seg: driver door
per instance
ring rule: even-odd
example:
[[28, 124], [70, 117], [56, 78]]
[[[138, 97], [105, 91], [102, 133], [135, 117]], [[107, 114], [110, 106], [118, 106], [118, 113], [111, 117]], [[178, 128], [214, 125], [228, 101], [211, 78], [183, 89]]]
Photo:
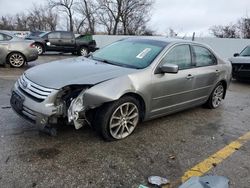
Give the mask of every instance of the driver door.
[[195, 102], [194, 100], [195, 98], [193, 88], [194, 77], [192, 71], [193, 66], [192, 63], [191, 50], [190, 45], [186, 44], [181, 44], [183, 45], [178, 45], [173, 47], [165, 56], [161, 61], [159, 65], [167, 63], [170, 64], [174, 64], [178, 65], [179, 69], [178, 73], [164, 73], [154, 74], [152, 78], [152, 91], [151, 108], [150, 117], [155, 117], [170, 113], [184, 109], [188, 107]]
[[53, 51], [62, 51], [63, 49], [62, 45], [61, 44], [62, 42], [61, 37], [61, 33], [56, 31], [57, 32], [52, 32], [48, 34], [48, 42], [46, 42], [46, 46], [48, 50]]

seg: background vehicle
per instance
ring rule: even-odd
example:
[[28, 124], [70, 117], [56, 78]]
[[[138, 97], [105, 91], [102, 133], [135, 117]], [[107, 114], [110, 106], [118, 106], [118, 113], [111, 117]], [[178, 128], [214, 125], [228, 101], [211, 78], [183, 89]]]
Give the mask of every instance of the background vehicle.
[[233, 58], [228, 59], [231, 61], [233, 69], [232, 70], [232, 77], [236, 79], [249, 79], [250, 81], [250, 46], [246, 46], [242, 51], [241, 53], [235, 53]]
[[122, 139], [130, 135], [134, 130], [139, 122], [162, 116], [192, 107], [206, 103], [209, 108], [218, 108], [225, 96], [231, 77], [231, 64], [222, 60], [209, 48], [201, 44], [182, 40], [133, 38], [118, 41], [97, 51], [86, 58], [82, 58], [69, 59], [52, 63], [40, 65], [28, 70], [19, 78], [14, 87], [11, 99], [11, 104], [14, 110], [23, 117], [40, 126], [45, 127], [64, 119], [73, 124], [77, 130], [86, 123], [91, 124], [106, 140], [117, 140]]
[[91, 52], [95, 51], [96, 46], [96, 42], [91, 38], [91, 40], [84, 40], [81, 38], [75, 38], [75, 36], [72, 32], [64, 31], [53, 31], [51, 32], [43, 33], [38, 36], [40, 37], [28, 37], [25, 39], [30, 39], [35, 41], [35, 45], [38, 51], [39, 55], [40, 55], [47, 51], [52, 51], [77, 53], [78, 55], [82, 55], [84, 56]]
[[38, 58], [38, 53], [34, 45], [34, 41], [28, 40], [24, 40], [4, 32], [0, 32], [0, 64], [3, 64], [8, 63], [13, 67], [21, 67], [27, 62], [35, 60]]
[[46, 32], [42, 31], [31, 31], [25, 38], [27, 39], [31, 37], [40, 37], [38, 36], [42, 34]]

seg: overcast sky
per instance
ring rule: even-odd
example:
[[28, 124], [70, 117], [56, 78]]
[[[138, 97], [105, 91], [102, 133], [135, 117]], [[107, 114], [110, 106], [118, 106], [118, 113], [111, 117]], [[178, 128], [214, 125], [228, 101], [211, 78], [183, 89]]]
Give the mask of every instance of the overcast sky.
[[[191, 35], [192, 32], [196, 32], [197, 35], [208, 35], [209, 33], [208, 28], [214, 25], [223, 25], [235, 22], [240, 18], [244, 16], [248, 16], [248, 14], [250, 7], [250, 0], [216, 0], [218, 1], [210, 0], [155, 0], [154, 7], [152, 11], [152, 16], [151, 20], [149, 24], [151, 28], [159, 33], [165, 34], [164, 33], [168, 32], [169, 28], [173, 28], [177, 33], [181, 33], [182, 36], [186, 34]], [[32, 6], [32, 3], [42, 3], [46, 0], [0, 0], [0, 16], [8, 14], [13, 14], [24, 11], [24, 12], [28, 10], [28, 8]]]

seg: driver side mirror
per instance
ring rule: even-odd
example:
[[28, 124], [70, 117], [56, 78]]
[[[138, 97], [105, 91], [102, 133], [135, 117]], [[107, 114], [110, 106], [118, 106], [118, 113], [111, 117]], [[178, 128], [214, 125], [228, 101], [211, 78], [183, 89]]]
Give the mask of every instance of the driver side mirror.
[[232, 56], [236, 57], [239, 56], [239, 53], [236, 53]]
[[166, 63], [161, 65], [160, 65], [156, 72], [157, 73], [171, 73], [175, 74], [178, 73], [179, 68], [178, 65], [174, 64], [170, 64]]

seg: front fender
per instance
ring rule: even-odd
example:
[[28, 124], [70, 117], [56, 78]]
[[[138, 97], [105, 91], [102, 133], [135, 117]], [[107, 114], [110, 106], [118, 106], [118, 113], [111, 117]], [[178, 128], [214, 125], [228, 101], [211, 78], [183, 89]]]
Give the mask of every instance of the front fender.
[[98, 84], [92, 87], [87, 90], [86, 91], [84, 95], [84, 101], [85, 105], [91, 108], [93, 108], [101, 105], [104, 103], [113, 101], [117, 100], [122, 96], [125, 94], [130, 93], [134, 93], [140, 95], [144, 100], [144, 96], [140, 93], [139, 89], [136, 85], [136, 84], [132, 82], [130, 76], [123, 76], [125, 77], [121, 77], [106, 81]]

